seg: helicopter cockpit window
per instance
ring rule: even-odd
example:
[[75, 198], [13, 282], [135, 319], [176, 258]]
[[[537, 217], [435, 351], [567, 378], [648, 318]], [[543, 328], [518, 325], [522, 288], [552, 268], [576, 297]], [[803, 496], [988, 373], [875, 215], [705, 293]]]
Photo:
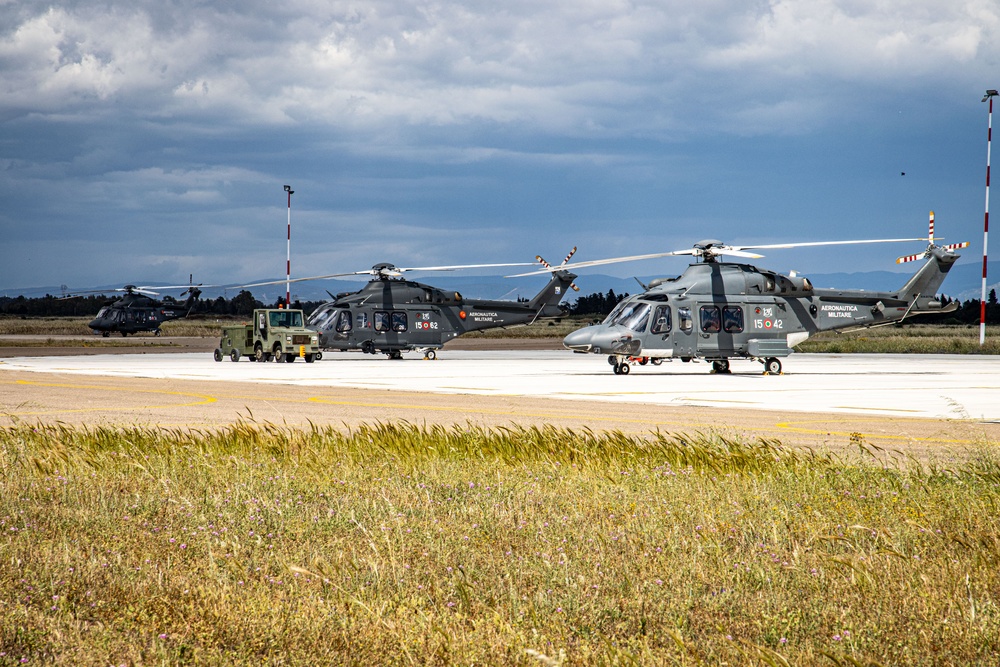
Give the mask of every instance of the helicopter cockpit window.
[[744, 327], [744, 320], [742, 308], [737, 306], [725, 306], [722, 313], [723, 319], [723, 330], [728, 333], [739, 333], [743, 331]]
[[327, 329], [333, 320], [338, 311], [333, 306], [328, 306], [316, 310], [309, 318], [307, 322], [309, 326], [321, 329]]
[[633, 305], [631, 302], [622, 301], [617, 305], [605, 319], [602, 324], [611, 324], [615, 322], [626, 307]]
[[407, 316], [406, 312], [400, 311], [393, 311], [391, 317], [391, 324], [393, 332], [405, 332], [407, 329]]
[[717, 333], [721, 330], [720, 309], [716, 306], [703, 306], [700, 308], [701, 328], [704, 333]]
[[662, 305], [655, 308], [651, 333], [656, 334], [668, 334], [671, 330], [671, 317], [670, 306], [664, 306]]
[[384, 332], [390, 330], [390, 317], [388, 311], [374, 311], [374, 329], [378, 332]]
[[96, 317], [98, 319], [105, 317], [107, 314], [109, 309], [106, 307], [102, 307]]
[[678, 309], [678, 317], [680, 330], [686, 333], [690, 332], [693, 327], [693, 317], [690, 308], [686, 307], [682, 307]]
[[351, 311], [345, 310], [340, 312], [336, 324], [336, 331], [343, 333], [348, 332], [352, 330], [352, 320]]
[[619, 324], [639, 333], [644, 332], [647, 326], [651, 307], [649, 303], [634, 303], [631, 308], [626, 308], [615, 323]]

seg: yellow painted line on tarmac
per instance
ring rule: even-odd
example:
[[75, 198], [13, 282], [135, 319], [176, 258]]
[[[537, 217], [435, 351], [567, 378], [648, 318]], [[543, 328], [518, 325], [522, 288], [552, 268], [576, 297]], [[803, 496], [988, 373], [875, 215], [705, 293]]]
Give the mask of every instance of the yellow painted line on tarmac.
[[867, 406], [834, 406], [835, 408], [856, 411], [863, 411], [872, 412], [876, 411], [880, 412], [905, 413], [918, 414], [923, 411], [917, 410], [913, 410], [894, 408], [873, 407]]
[[964, 439], [950, 439], [938, 437], [921, 437], [901, 435], [861, 433], [854, 432], [832, 431], [827, 429], [805, 428], [795, 424], [816, 424], [827, 423], [823, 420], [811, 420], [809, 421], [781, 422], [774, 424], [779, 429], [785, 431], [804, 434], [846, 437], [850, 438], [859, 436], [864, 439], [913, 442], [912, 441], [952, 444], [971, 444], [974, 440]]
[[[592, 413], [584, 414], [549, 412], [531, 412], [458, 406], [443, 406], [367, 401], [336, 400], [320, 397], [308, 397], [303, 399], [274, 397], [263, 398], [238, 395], [220, 395], [216, 396], [183, 392], [65, 383], [49, 383], [18, 380], [4, 382], [0, 384], [29, 385], [45, 387], [115, 392], [126, 392], [197, 398], [195, 401], [162, 405], [139, 406], [130, 409], [158, 409], [200, 406], [216, 403], [221, 399], [239, 401], [266, 401], [270, 403], [307, 403], [370, 408], [408, 410], [439, 413], [452, 412], [512, 417], [531, 417], [552, 420], [578, 420], [582, 422], [604, 422], [623, 423], [647, 426], [675, 426], [706, 429], [725, 427], [724, 423], [629, 418], [612, 416], [604, 416]], [[974, 440], [834, 431], [821, 428], [808, 428], [804, 425], [826, 423], [825, 419], [805, 421], [787, 421], [756, 427], [762, 430], [847, 438], [859, 436], [868, 440], [875, 440], [933, 442], [947, 444], [971, 444]], [[109, 406], [88, 408], [52, 410], [34, 412], [4, 413], [10, 416], [38, 416], [51, 414], [97, 412], [110, 410]], [[831, 415], [831, 421], [844, 415]]]
[[[71, 389], [81, 389], [102, 391], [153, 394], [197, 398], [201, 400], [184, 403], [175, 403], [163, 405], [146, 405], [138, 406], [128, 409], [159, 409], [205, 405], [217, 402], [216, 398], [212, 396], [191, 393], [162, 390], [146, 390], [131, 388], [123, 388], [63, 383], [50, 383], [19, 380], [13, 382], [0, 380], [0, 384], [24, 385]], [[80, 408], [73, 408], [28, 412], [17, 412], [18, 416], [36, 416], [54, 414], [78, 413], [106, 411], [112, 408], [104, 407]], [[16, 413], [5, 413], [11, 415]]]
[[469, 414], [478, 414], [513, 417], [532, 417], [550, 419], [627, 423], [655, 426], [668, 425], [711, 428], [718, 425], [709, 423], [696, 423], [677, 421], [641, 419], [618, 417], [605, 417], [592, 414], [582, 415], [567, 413], [528, 412], [517, 410], [504, 410], [477, 408], [471, 408], [463, 406], [440, 406], [396, 403], [385, 403], [335, 400], [316, 397], [310, 397], [308, 402], [349, 407], [390, 408], [408, 410], [440, 412], [457, 412]]

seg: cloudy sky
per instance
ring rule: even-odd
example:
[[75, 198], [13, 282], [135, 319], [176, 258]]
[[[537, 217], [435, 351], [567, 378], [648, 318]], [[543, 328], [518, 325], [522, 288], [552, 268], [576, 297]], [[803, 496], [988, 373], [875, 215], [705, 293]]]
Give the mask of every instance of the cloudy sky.
[[[292, 184], [292, 273], [301, 276], [363, 269], [383, 260], [406, 266], [560, 259], [575, 244], [578, 260], [685, 248], [706, 237], [742, 244], [925, 235], [928, 210], [936, 210], [939, 236], [974, 242], [963, 261], [981, 261], [988, 106], [980, 102], [986, 88], [1000, 88], [1000, 2], [996, 0], [682, 0], [331, 1], [105, 0], [100, 2], [0, 0], [0, 288], [164, 283], [231, 283], [284, 276], [287, 208], [283, 184]], [[806, 273], [892, 269], [894, 256], [922, 249], [910, 246], [770, 252], [761, 265]], [[615, 275], [679, 274], [686, 260], [600, 268]]]

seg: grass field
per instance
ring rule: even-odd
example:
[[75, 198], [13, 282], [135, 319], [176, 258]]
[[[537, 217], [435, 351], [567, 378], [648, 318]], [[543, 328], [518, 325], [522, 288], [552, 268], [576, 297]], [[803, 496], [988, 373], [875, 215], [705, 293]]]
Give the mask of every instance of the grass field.
[[424, 428], [403, 424], [341, 429], [296, 430], [244, 423], [221, 433], [18, 425], [0, 433], [0, 664], [341, 664], [994, 665], [1000, 663], [1000, 472], [995, 443], [980, 443], [958, 459], [920, 464], [877, 452], [856, 437], [859, 455], [851, 461], [786, 449], [775, 441], [731, 441], [712, 434], [631, 436], [545, 429]]

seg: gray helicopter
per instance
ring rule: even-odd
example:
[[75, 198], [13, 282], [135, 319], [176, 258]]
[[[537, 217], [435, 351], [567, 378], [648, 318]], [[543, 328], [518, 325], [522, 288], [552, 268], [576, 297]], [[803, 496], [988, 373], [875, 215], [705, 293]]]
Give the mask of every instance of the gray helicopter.
[[[321, 305], [311, 313], [306, 324], [320, 334], [319, 345], [324, 350], [344, 351], [357, 350], [371, 354], [384, 353], [391, 359], [401, 359], [403, 351], [422, 351], [427, 359], [436, 359], [436, 351], [449, 341], [467, 332], [527, 324], [544, 319], [559, 318], [567, 313], [560, 303], [569, 289], [578, 290], [573, 281], [577, 276], [561, 268], [575, 252], [575, 247], [560, 266], [553, 267], [538, 258], [552, 273], [550, 280], [534, 297], [525, 301], [466, 299], [459, 293], [402, 278], [404, 273], [414, 271], [430, 272], [492, 267], [530, 266], [526, 263], [420, 267], [397, 267], [389, 263], [376, 264], [370, 270], [294, 279], [289, 282], [316, 280], [355, 275], [372, 275], [371, 279], [360, 291], [331, 295], [332, 300]], [[269, 281], [240, 286], [249, 287], [282, 283], [287, 281]]]
[[[949, 312], [958, 304], [945, 305], [934, 295], [959, 256], [952, 251], [969, 246], [968, 242], [939, 246], [934, 240], [933, 211], [927, 239], [890, 239], [800, 243], [731, 247], [717, 240], [704, 240], [685, 250], [577, 263], [564, 266], [562, 270], [576, 270], [588, 266], [690, 254], [702, 261], [690, 265], [680, 277], [656, 279], [643, 286], [644, 292], [621, 301], [602, 323], [575, 331], [566, 336], [562, 344], [573, 352], [607, 355], [615, 374], [629, 374], [631, 364], [658, 364], [675, 358], [685, 362], [695, 359], [709, 360], [715, 373], [730, 373], [730, 359], [741, 358], [763, 362], [765, 374], [781, 374], [781, 358], [787, 357], [795, 347], [817, 332], [892, 324], [918, 314]], [[924, 259], [924, 264], [900, 289], [890, 292], [814, 288], [808, 278], [792, 274], [787, 276], [744, 263], [718, 261], [724, 255], [755, 259], [763, 256], [749, 250], [900, 241], [927, 241], [925, 252], [898, 258], [897, 264]]]

